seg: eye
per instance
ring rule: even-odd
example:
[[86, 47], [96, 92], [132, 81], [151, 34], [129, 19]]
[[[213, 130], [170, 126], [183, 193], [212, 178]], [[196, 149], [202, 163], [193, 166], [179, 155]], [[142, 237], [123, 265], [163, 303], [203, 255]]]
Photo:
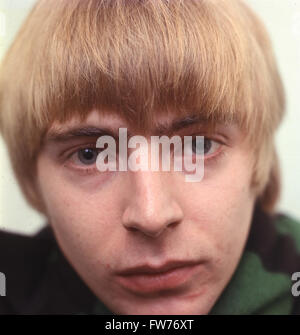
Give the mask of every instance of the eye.
[[78, 159], [80, 162], [81, 163], [85, 165], [92, 165], [96, 163], [97, 156], [98, 154], [98, 150], [94, 148], [86, 148], [78, 150], [76, 154]]
[[[221, 145], [220, 143], [209, 138], [203, 137], [202, 136], [200, 137], [196, 136], [192, 141], [192, 150], [194, 154], [198, 154], [211, 155], [215, 153], [220, 147]], [[204, 139], [204, 144], [203, 142]]]

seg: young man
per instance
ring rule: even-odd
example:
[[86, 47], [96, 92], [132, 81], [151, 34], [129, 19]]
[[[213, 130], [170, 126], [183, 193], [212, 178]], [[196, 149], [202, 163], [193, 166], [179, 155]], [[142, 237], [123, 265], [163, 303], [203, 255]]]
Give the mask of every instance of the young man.
[[[300, 314], [300, 301], [297, 297], [300, 266], [300, 226], [290, 218], [276, 213], [276, 204], [279, 194], [279, 176], [274, 143], [274, 134], [284, 114], [284, 93], [269, 39], [262, 24], [247, 6], [240, 0], [132, 0], [43, 0], [37, 2], [2, 63], [0, 79], [0, 124], [2, 134], [7, 144], [15, 174], [29, 203], [48, 217], [49, 225], [34, 237], [26, 237], [2, 232], [0, 236], [0, 271], [6, 275], [7, 293], [0, 300], [0, 312], [5, 313], [30, 314], [54, 313], [179, 314]], [[199, 136], [204, 136], [204, 176], [200, 182], [187, 182], [188, 171], [134, 170], [99, 171], [97, 160], [101, 151], [97, 143], [102, 136], [109, 136], [122, 146], [118, 135], [121, 128], [127, 130], [128, 138], [139, 134], [150, 144], [150, 136], [192, 136], [191, 150], [181, 154], [195, 161], [199, 154], [195, 140]], [[135, 151], [128, 145], [128, 155]]]

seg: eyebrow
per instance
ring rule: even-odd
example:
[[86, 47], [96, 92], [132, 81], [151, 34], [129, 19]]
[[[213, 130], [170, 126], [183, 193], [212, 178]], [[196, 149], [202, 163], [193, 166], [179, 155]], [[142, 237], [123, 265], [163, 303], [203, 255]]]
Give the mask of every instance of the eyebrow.
[[[52, 142], [64, 142], [75, 138], [86, 137], [98, 137], [107, 135], [117, 139], [119, 134], [118, 132], [119, 128], [102, 127], [86, 126], [73, 126], [75, 127], [64, 129], [54, 129], [50, 130], [46, 136], [46, 140]], [[155, 132], [160, 135], [171, 134], [177, 131], [195, 124], [207, 124], [208, 120], [198, 116], [188, 116], [178, 120], [172, 121], [170, 125], [166, 124], [161, 124], [156, 127]], [[131, 137], [130, 131], [127, 131], [127, 136]]]
[[65, 129], [61, 129], [57, 130], [57, 129], [50, 130], [46, 136], [46, 140], [48, 141], [55, 142], [64, 142], [75, 138], [86, 137], [98, 137], [106, 135], [116, 138], [118, 137], [118, 133], [114, 129], [106, 127], [102, 128], [90, 126], [76, 126], [73, 128]]
[[175, 132], [193, 125], [200, 124], [205, 125], [209, 124], [209, 120], [206, 119], [200, 116], [188, 116], [178, 120], [176, 120], [172, 121], [171, 125], [167, 125], [161, 124], [163, 125], [158, 125], [157, 128], [156, 132], [160, 134], [171, 134]]

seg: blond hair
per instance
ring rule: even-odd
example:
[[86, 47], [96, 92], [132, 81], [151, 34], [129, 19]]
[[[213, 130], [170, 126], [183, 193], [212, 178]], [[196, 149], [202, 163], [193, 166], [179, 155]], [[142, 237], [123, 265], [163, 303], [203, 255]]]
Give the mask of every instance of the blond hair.
[[43, 136], [54, 121], [64, 122], [76, 114], [83, 120], [92, 109], [116, 111], [130, 123], [146, 129], [156, 114], [170, 107], [178, 114], [189, 113], [198, 114], [212, 122], [237, 122], [241, 128], [245, 129], [256, 153], [256, 161], [253, 173], [253, 184], [257, 191], [257, 197], [266, 210], [273, 211], [279, 192], [279, 177], [273, 135], [281, 120], [285, 109], [284, 93], [270, 41], [263, 25], [253, 12], [241, 0], [42, 0], [37, 2], [17, 35], [2, 64], [0, 75], [0, 130], [7, 144], [13, 168], [23, 191], [30, 204], [38, 210], [43, 210], [34, 183], [36, 172], [36, 158], [41, 148]]

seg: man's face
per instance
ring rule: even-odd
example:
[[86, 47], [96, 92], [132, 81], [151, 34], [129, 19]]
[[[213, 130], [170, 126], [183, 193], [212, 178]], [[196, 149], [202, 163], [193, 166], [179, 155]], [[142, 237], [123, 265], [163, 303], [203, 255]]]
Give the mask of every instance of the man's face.
[[[112, 312], [119, 314], [205, 314], [209, 312], [236, 269], [248, 235], [255, 197], [250, 186], [252, 174], [253, 156], [241, 131], [234, 125], [220, 125], [212, 133], [207, 131], [205, 125], [198, 122], [181, 122], [175, 133], [180, 136], [197, 135], [207, 136], [204, 177], [201, 182], [185, 182], [185, 171], [115, 171], [99, 172], [95, 165], [96, 150], [83, 150], [87, 148], [94, 148], [97, 138], [95, 129], [100, 128], [99, 133], [109, 130], [118, 134], [119, 128], [128, 126], [117, 116], [101, 116], [94, 110], [83, 123], [75, 118], [63, 124], [54, 124], [48, 133], [45, 145], [38, 158], [38, 183], [46, 208], [49, 220], [59, 244], [65, 255], [89, 287]], [[166, 118], [157, 119], [157, 123], [167, 129], [170, 124], [181, 120], [170, 115]], [[128, 132], [135, 132], [128, 128]]]

